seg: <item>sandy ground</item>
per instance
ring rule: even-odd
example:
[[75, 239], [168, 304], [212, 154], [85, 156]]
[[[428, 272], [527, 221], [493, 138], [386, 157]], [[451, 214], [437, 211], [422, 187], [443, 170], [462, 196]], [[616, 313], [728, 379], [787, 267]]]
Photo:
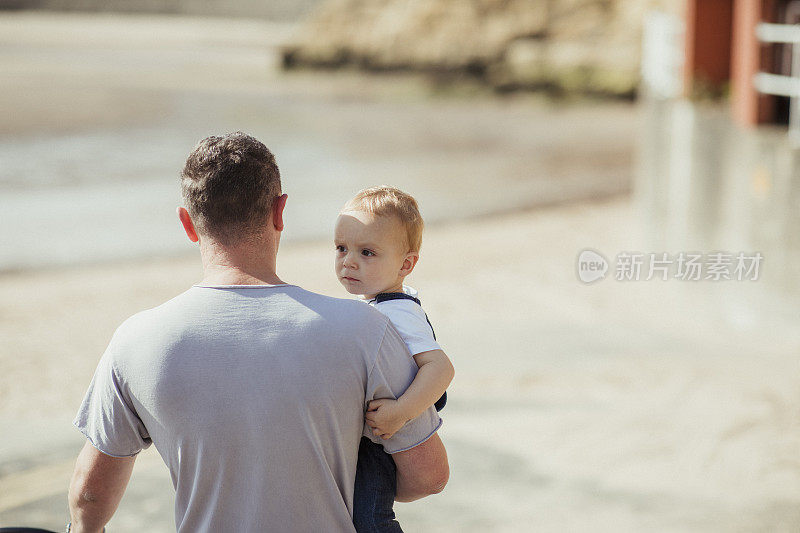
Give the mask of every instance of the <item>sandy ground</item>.
[[[433, 226], [427, 232], [422, 259], [411, 281], [421, 292], [425, 307], [457, 369], [441, 433], [449, 451], [452, 473], [446, 492], [418, 503], [398, 505], [398, 514], [408, 531], [797, 531], [800, 527], [800, 359], [800, 334], [761, 282], [604, 281], [586, 286], [575, 278], [575, 257], [588, 246], [610, 255], [647, 245], [637, 233], [638, 216], [629, 197], [599, 203], [584, 203]], [[0, 523], [60, 528], [66, 514], [66, 488], [74, 458], [83, 440], [69, 425], [98, 359], [116, 326], [130, 314], [163, 302], [199, 279], [199, 259], [190, 253], [184, 258], [0, 276], [0, 430], [4, 436], [0, 454]], [[150, 449], [139, 458], [130, 488], [113, 522], [113, 531], [172, 531], [171, 489], [166, 469]], [[283, 279], [326, 294], [345, 296], [332, 275], [330, 244], [319, 242], [284, 246], [278, 259]]]
[[[434, 173], [408, 189], [419, 192], [431, 215], [421, 261], [410, 282], [420, 289], [425, 307], [457, 369], [442, 431], [453, 471], [444, 494], [397, 507], [406, 531], [444, 532], [523, 531], [800, 531], [800, 331], [796, 326], [797, 304], [769, 291], [769, 256], [760, 282], [618, 282], [610, 278], [588, 286], [577, 281], [574, 262], [581, 248], [594, 248], [610, 258], [624, 250], [679, 252], [653, 249], [639, 232], [644, 217], [629, 197], [496, 214], [504, 209], [534, 205], [527, 198], [559, 200], [626, 191], [632, 128], [628, 109], [553, 110], [532, 102], [441, 101], [433, 107], [425, 90], [389, 77], [368, 83], [357, 77], [276, 76], [271, 49], [285, 38], [286, 27], [249, 23], [154, 18], [76, 17], [7, 14], [0, 17], [0, 77], [9, 82], [0, 96], [0, 136], [78, 135], [82, 132], [152, 124], [154, 117], [197, 116], [200, 122], [178, 121], [179, 129], [254, 120], [238, 111], [207, 116], [183, 92], [199, 91], [203, 98], [276, 98], [288, 118], [276, 129], [321, 127], [320, 143], [361, 147], [364, 175], [383, 168], [387, 154], [373, 150], [387, 140], [413, 154], [424, 144], [436, 156], [415, 165]], [[123, 261], [96, 266], [0, 273], [0, 526], [23, 524], [60, 530], [67, 518], [66, 490], [73, 463], [84, 439], [70, 424], [97, 362], [115, 328], [129, 315], [175, 296], [200, 278], [199, 260], [187, 242], [185, 255], [170, 259]], [[172, 490], [166, 470], [154, 449], [143, 452], [110, 531], [173, 531]], [[323, 293], [346, 297], [333, 278], [331, 243], [319, 240], [284, 244], [278, 264], [283, 279]], [[305, 210], [336, 209], [347, 186], [337, 193], [293, 189], [289, 221], [303, 222]], [[365, 110], [395, 127], [373, 131], [352, 127], [351, 117]], [[513, 176], [498, 187], [464, 188], [463, 176]], [[418, 134], [421, 115], [434, 133]], [[401, 109], [381, 107], [387, 102], [408, 101]], [[53, 247], [67, 239], [53, 230]], [[22, 219], [19, 232], [32, 231]]]

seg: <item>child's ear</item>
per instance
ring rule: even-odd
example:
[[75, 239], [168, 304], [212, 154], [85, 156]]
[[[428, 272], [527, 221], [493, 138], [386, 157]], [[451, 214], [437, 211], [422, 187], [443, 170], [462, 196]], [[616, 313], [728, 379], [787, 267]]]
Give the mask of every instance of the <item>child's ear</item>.
[[403, 263], [399, 272], [400, 276], [404, 277], [410, 274], [413, 270], [419, 258], [418, 252], [410, 252], [406, 254], [406, 255]]

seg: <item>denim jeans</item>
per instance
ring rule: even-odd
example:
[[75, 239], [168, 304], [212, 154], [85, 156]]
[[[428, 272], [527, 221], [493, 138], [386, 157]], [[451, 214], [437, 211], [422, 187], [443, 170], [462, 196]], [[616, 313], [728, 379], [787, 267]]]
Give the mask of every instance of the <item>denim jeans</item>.
[[374, 443], [366, 437], [362, 437], [359, 448], [354, 493], [353, 522], [358, 533], [403, 533], [399, 523], [395, 518], [393, 507], [396, 490], [396, 466], [391, 456], [384, 451], [382, 446]]

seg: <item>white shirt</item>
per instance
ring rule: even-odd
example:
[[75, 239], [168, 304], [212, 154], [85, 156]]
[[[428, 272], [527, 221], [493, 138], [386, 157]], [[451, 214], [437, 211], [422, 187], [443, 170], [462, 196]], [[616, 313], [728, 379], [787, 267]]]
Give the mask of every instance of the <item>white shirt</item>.
[[[366, 301], [387, 317], [398, 332], [408, 348], [412, 356], [423, 352], [442, 349], [434, 337], [433, 331], [421, 306], [412, 300], [404, 299], [390, 300], [378, 303], [374, 299]], [[403, 293], [418, 299], [418, 291], [411, 287], [403, 285]]]

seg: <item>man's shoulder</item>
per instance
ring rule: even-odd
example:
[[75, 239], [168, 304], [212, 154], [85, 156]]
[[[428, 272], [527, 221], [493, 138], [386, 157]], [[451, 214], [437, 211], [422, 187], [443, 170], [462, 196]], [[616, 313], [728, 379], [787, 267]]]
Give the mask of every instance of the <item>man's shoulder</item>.
[[[265, 305], [276, 305], [288, 311], [302, 309], [331, 321], [358, 324], [361, 328], [378, 327], [385, 327], [387, 320], [384, 314], [363, 302], [354, 299], [333, 297], [310, 291], [295, 285], [280, 287], [284, 297], [269, 301], [265, 300]], [[173, 323], [179, 324], [212, 312], [202, 288], [194, 287], [155, 307], [138, 312], [126, 320], [119, 328], [126, 329], [146, 329], [150, 327], [162, 328]], [[228, 307], [225, 312], [231, 312]]]
[[333, 297], [313, 292], [297, 287], [297, 294], [296, 298], [299, 303], [318, 313], [326, 318], [360, 325], [362, 327], [372, 324], [376, 326], [385, 327], [387, 319], [383, 314], [366, 303], [355, 299]]
[[181, 311], [189, 308], [187, 297], [191, 289], [190, 289], [168, 300], [157, 306], [139, 311], [129, 317], [120, 324], [116, 330], [114, 336], [118, 340], [123, 340], [129, 337], [140, 337], [153, 331], [164, 330], [172, 322], [176, 322], [175, 317], [180, 316]]
[[[300, 322], [294, 322], [296, 328], [301, 324], [314, 328], [314, 324], [327, 324], [326, 329], [332, 327], [347, 334], [370, 338], [382, 336], [390, 319], [371, 306], [358, 300], [332, 297], [306, 290], [298, 286], [281, 287], [281, 297], [263, 301], [268, 314], [277, 317], [293, 316]], [[201, 288], [193, 287], [156, 307], [141, 311], [131, 316], [120, 325], [114, 335], [118, 343], [131, 340], [141, 343], [145, 338], [152, 342], [171, 342], [200, 327], [202, 329], [216, 323], [215, 314], [222, 313], [229, 318], [232, 310], [228, 304], [219, 309], [219, 302], [232, 303], [227, 300], [216, 301], [209, 299]], [[248, 317], [253, 318], [253, 306], [241, 308]], [[251, 304], [253, 298], [246, 298]]]

